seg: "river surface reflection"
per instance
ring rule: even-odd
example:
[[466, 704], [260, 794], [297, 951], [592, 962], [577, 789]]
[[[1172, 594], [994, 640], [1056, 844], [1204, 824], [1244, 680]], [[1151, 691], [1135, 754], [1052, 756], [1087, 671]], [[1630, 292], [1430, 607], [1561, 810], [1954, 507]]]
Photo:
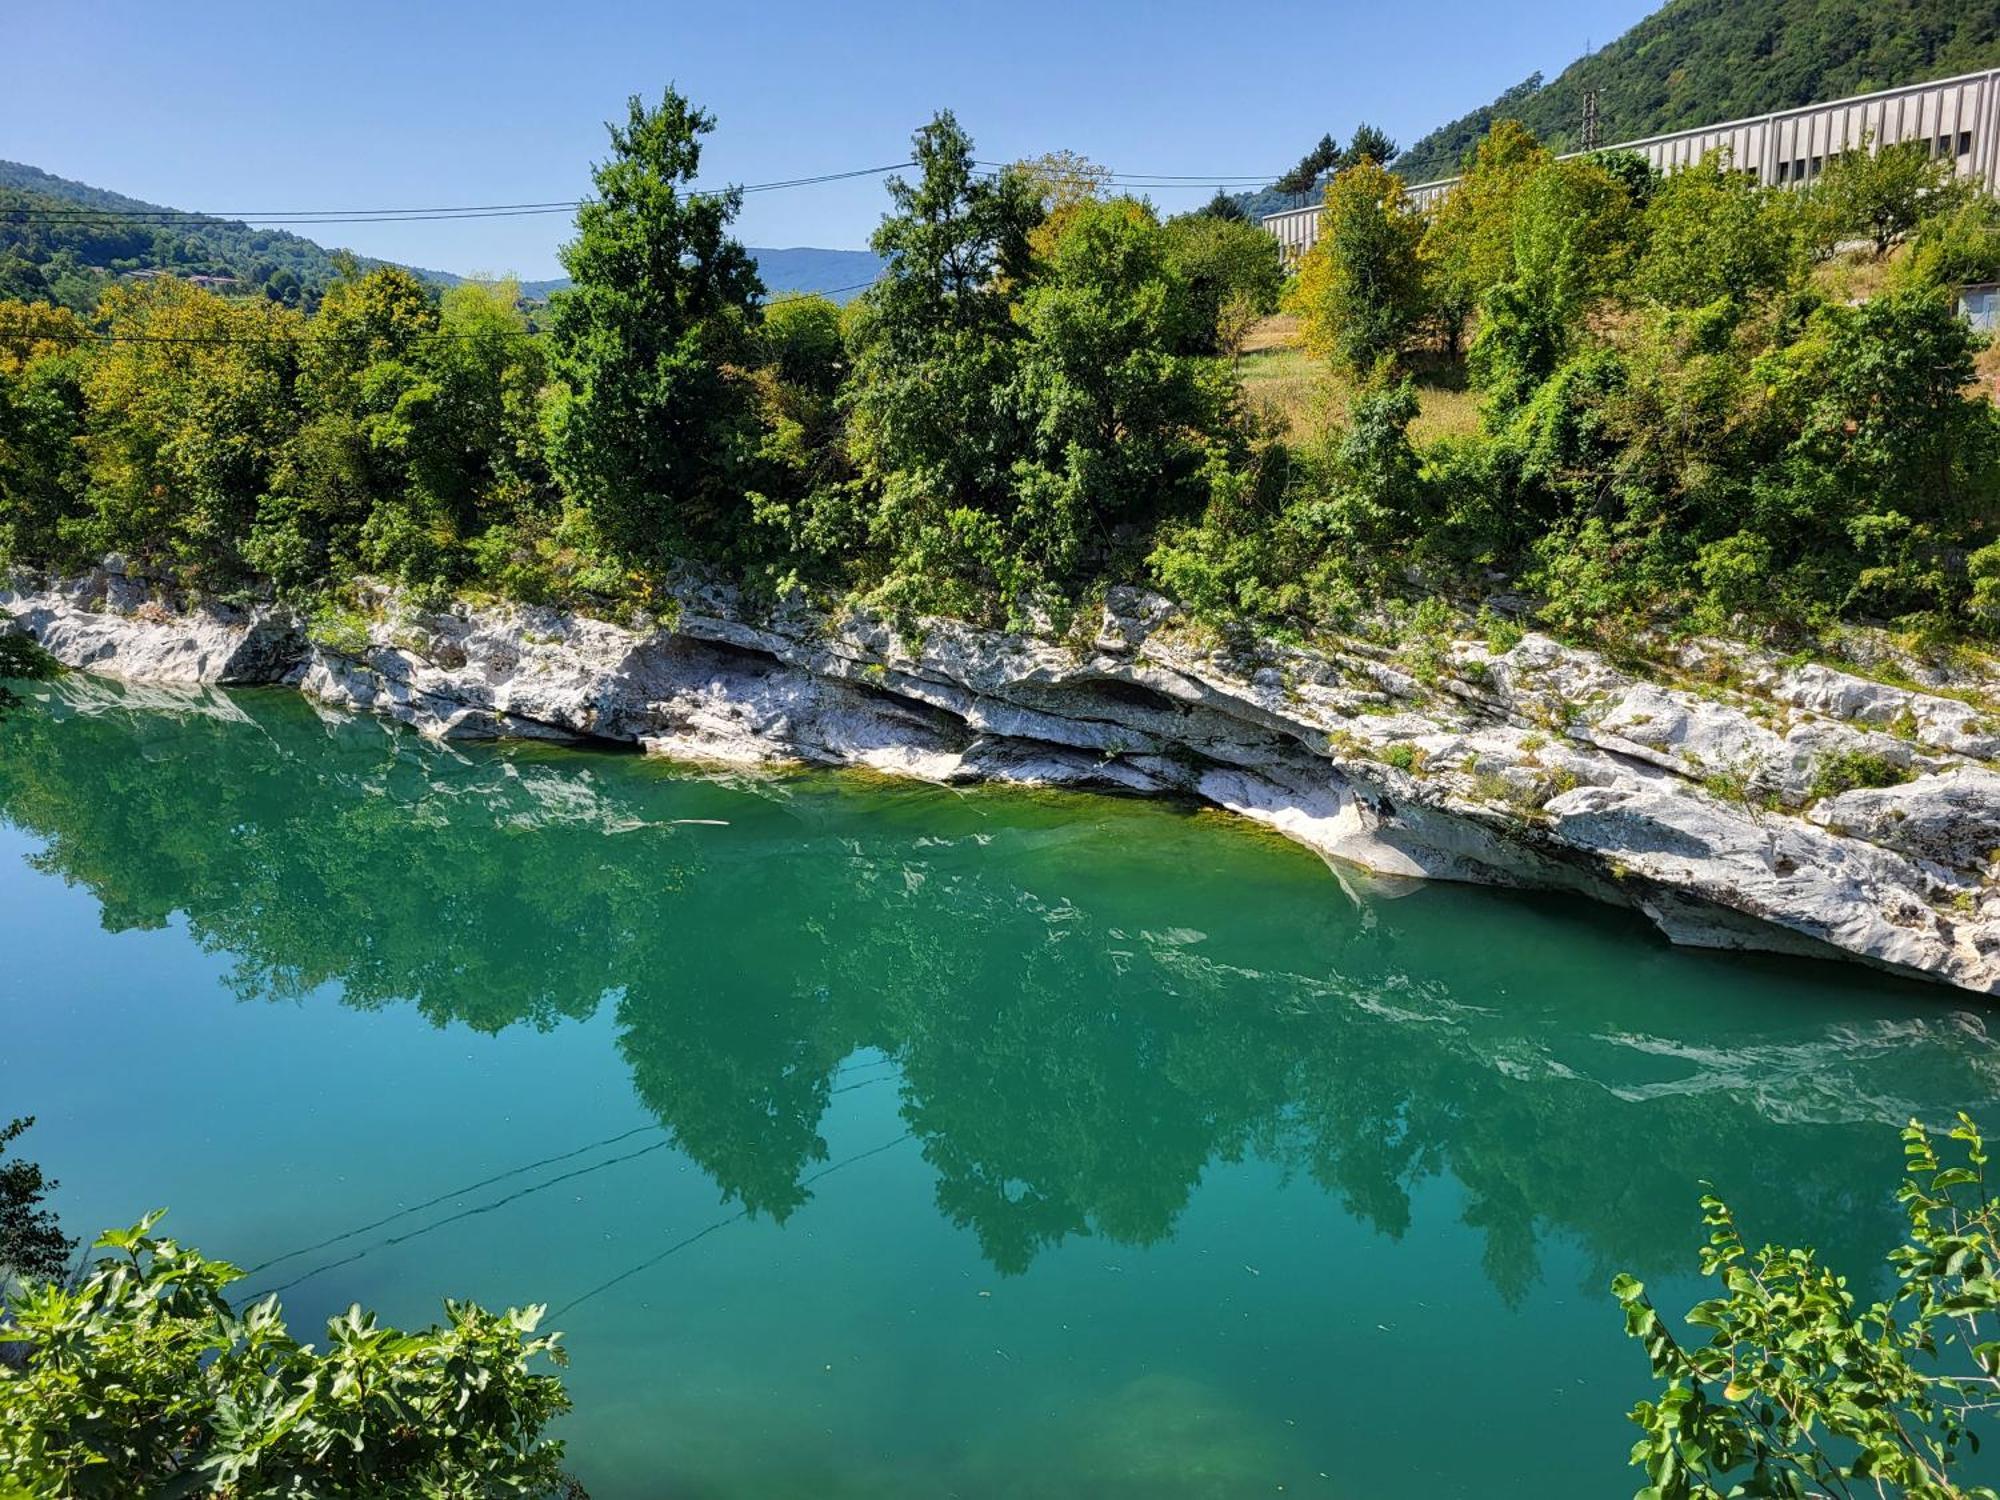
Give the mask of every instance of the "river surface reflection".
[[1754, 1235], [1811, 1240], [1864, 1281], [1895, 1237], [1896, 1124], [1985, 1105], [1996, 1071], [1987, 1025], [1969, 1002], [1852, 968], [1673, 951], [1635, 920], [1572, 902], [1434, 885], [1394, 900], [1247, 826], [1163, 806], [1068, 795], [947, 791], [834, 775], [709, 776], [629, 756], [521, 745], [440, 748], [378, 721], [323, 717], [285, 693], [140, 693], [72, 677], [0, 729], [0, 1011], [11, 1057], [0, 1114], [27, 1113], [69, 1227], [92, 1230], [166, 1203], [173, 1231], [281, 1286], [296, 1327], [362, 1299], [398, 1320], [429, 1320], [441, 1293], [550, 1304], [573, 1349], [572, 1466], [599, 1500], [656, 1495], [1593, 1495], [1627, 1493], [1625, 1409], [1645, 1378], [1603, 1285], [1622, 1268], [1687, 1301], [1704, 1179], [1739, 1203]]

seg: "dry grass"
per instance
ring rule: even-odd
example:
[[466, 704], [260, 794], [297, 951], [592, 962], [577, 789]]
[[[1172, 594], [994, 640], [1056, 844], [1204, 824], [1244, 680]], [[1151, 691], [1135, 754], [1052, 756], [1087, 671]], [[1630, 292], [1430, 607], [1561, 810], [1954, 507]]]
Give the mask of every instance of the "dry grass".
[[1906, 248], [1898, 246], [1885, 257], [1876, 257], [1872, 249], [1849, 250], [1834, 256], [1812, 268], [1812, 282], [1815, 288], [1831, 300], [1853, 304], [1869, 300], [1885, 291], [1896, 262], [1907, 253]]
[[[1297, 347], [1297, 319], [1276, 316], [1261, 322], [1248, 339], [1238, 370], [1249, 404], [1272, 420], [1288, 438], [1295, 441], [1320, 436], [1332, 425], [1343, 423], [1355, 392], [1353, 382]], [[1442, 436], [1474, 433], [1479, 425], [1477, 397], [1465, 388], [1462, 366], [1422, 360], [1415, 371], [1420, 411], [1410, 430], [1413, 439], [1422, 443]]]
[[1246, 337], [1243, 348], [1244, 354], [1261, 353], [1274, 349], [1295, 347], [1300, 338], [1300, 321], [1295, 315], [1277, 314], [1259, 320]]

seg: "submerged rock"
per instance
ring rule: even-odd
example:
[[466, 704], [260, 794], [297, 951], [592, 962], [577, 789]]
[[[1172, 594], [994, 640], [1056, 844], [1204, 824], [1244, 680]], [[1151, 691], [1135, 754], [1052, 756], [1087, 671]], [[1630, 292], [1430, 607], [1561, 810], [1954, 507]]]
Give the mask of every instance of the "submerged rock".
[[[2000, 775], [1974, 758], [2000, 751], [2000, 733], [1970, 704], [1810, 666], [1765, 665], [1730, 690], [1640, 679], [1597, 655], [1530, 633], [1504, 652], [1458, 640], [1426, 683], [1381, 647], [1355, 640], [1318, 650], [1202, 639], [1158, 596], [1113, 589], [1096, 630], [1061, 641], [934, 619], [914, 641], [874, 615], [826, 616], [795, 606], [754, 614], [723, 588], [688, 589], [672, 625], [636, 630], [543, 607], [502, 605], [418, 611], [385, 596], [382, 615], [337, 644], [315, 643], [282, 611], [195, 606], [109, 565], [81, 579], [0, 589], [0, 606], [67, 664], [138, 682], [288, 682], [323, 704], [387, 714], [438, 737], [531, 735], [619, 740], [667, 756], [742, 764], [790, 760], [859, 767], [941, 783], [992, 780], [1189, 796], [1259, 821], [1328, 856], [1378, 873], [1563, 890], [1638, 909], [1677, 943], [1845, 956], [1987, 994], [2000, 990]], [[1826, 756], [1861, 753], [1911, 780], [1812, 801], [1817, 770]]]

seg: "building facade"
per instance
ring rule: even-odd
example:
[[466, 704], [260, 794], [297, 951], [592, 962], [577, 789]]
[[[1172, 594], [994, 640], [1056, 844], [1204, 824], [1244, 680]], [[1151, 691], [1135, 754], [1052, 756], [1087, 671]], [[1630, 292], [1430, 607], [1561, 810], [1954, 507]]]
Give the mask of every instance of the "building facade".
[[[2000, 188], [2000, 68], [1629, 141], [1606, 148], [1636, 152], [1664, 173], [1698, 162], [1711, 151], [1726, 151], [1734, 164], [1771, 186], [1808, 183], [1819, 176], [1832, 158], [1869, 142], [1874, 146], [1923, 141], [1933, 155], [1952, 159], [1960, 175], [1981, 182], [1990, 191]], [[1265, 216], [1262, 222], [1292, 260], [1303, 254], [1318, 236], [1318, 205]], [[1406, 195], [1419, 210], [1428, 210], [1452, 190], [1457, 177], [1408, 186]]]

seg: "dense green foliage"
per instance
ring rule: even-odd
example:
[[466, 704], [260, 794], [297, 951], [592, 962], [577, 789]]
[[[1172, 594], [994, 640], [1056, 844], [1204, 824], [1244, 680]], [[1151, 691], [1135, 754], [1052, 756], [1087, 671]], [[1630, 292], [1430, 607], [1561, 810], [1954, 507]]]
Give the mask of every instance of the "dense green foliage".
[[1865, 1304], [1849, 1281], [1811, 1250], [1769, 1245], [1752, 1252], [1730, 1207], [1712, 1195], [1701, 1202], [1711, 1237], [1701, 1253], [1702, 1273], [1719, 1283], [1718, 1294], [1692, 1307], [1684, 1320], [1705, 1342], [1676, 1337], [1649, 1300], [1642, 1282], [1624, 1274], [1613, 1283], [1632, 1335], [1643, 1342], [1662, 1390], [1631, 1413], [1644, 1432], [1631, 1457], [1650, 1479], [1639, 1500], [1720, 1500], [1724, 1496], [1904, 1496], [1916, 1500], [1991, 1500], [1995, 1489], [1963, 1481], [1958, 1467], [1979, 1448], [2000, 1379], [2000, 1343], [1991, 1338], [1991, 1321], [2000, 1310], [2000, 1202], [1987, 1180], [1988, 1152], [1972, 1119], [1962, 1114], [1948, 1136], [1962, 1147], [1963, 1164], [1944, 1165], [1930, 1132], [1914, 1120], [1903, 1133], [1908, 1175], [1897, 1195], [1908, 1218], [1908, 1241], [1890, 1254], [1897, 1284], [1890, 1298]]
[[274, 1296], [235, 1310], [227, 1290], [243, 1277], [239, 1269], [152, 1234], [158, 1214], [97, 1241], [108, 1255], [74, 1288], [38, 1280], [9, 1295], [0, 1322], [0, 1340], [26, 1350], [20, 1369], [0, 1364], [0, 1492], [40, 1500], [137, 1495], [227, 1496], [231, 1500], [281, 1496], [542, 1497], [565, 1492], [561, 1443], [543, 1439], [544, 1428], [568, 1406], [559, 1378], [529, 1369], [537, 1358], [566, 1363], [557, 1335], [536, 1336], [540, 1307], [494, 1315], [470, 1303], [446, 1302], [446, 1325], [409, 1333], [381, 1325], [357, 1306], [328, 1322], [323, 1352], [289, 1335]]
[[[1662, 178], [1615, 154], [1557, 161], [1518, 125], [1502, 124], [1476, 152], [1465, 180], [1424, 224], [1401, 210], [1396, 180], [1361, 167], [1330, 185], [1321, 235], [1289, 293], [1309, 345], [1378, 385], [1355, 406], [1351, 431], [1289, 455], [1285, 499], [1274, 519], [1261, 490], [1172, 538], [1155, 559], [1162, 577], [1203, 607], [1279, 614], [1304, 627], [1335, 622], [1372, 592], [1420, 576], [1449, 589], [1496, 565], [1523, 578], [1544, 598], [1544, 618], [1564, 630], [1622, 640], [1649, 622], [1809, 636], [1843, 619], [1894, 621], [1928, 635], [1991, 631], [2000, 617], [2000, 421], [1974, 381], [1979, 340], [1953, 310], [1952, 286], [1990, 263], [1992, 210], [1906, 151], [1839, 162], [1810, 192], [1766, 190], [1714, 160]], [[1403, 436], [1416, 404], [1394, 394], [1398, 371], [1431, 342], [1449, 349], [1472, 327], [1468, 374], [1484, 401], [1484, 432], [1418, 449]], [[1913, 239], [1874, 298], [1852, 302], [1825, 273], [1838, 243], [1866, 237], [1887, 253], [1906, 234]]]
[[[736, 197], [691, 191], [710, 118], [671, 90], [655, 108], [632, 100], [565, 257], [573, 278], [538, 331], [505, 285], [436, 289], [397, 269], [349, 270], [310, 313], [267, 299], [225, 298], [172, 279], [112, 287], [88, 317], [45, 303], [0, 302], [0, 560], [70, 569], [111, 551], [210, 595], [275, 591], [318, 609], [364, 574], [432, 594], [469, 588], [611, 608], [651, 604], [688, 563], [767, 591], [795, 586], [911, 612], [1062, 621], [1109, 583], [1163, 582], [1199, 611], [1313, 631], [1380, 596], [1476, 592], [1501, 574], [1540, 593], [1550, 624], [1625, 639], [1649, 623], [1810, 637], [1847, 619], [1892, 622], [1936, 636], [1990, 632], [2000, 617], [2000, 432], [1974, 381], [1978, 342], [1949, 305], [1953, 279], [1992, 264], [1995, 210], [1905, 151], [1838, 161], [1810, 191], [1767, 191], [1713, 160], [1662, 179], [1627, 155], [1558, 160], [1518, 124], [1496, 127], [1456, 192], [1427, 217], [1408, 208], [1378, 132], [1358, 131], [1327, 189], [1322, 236], [1284, 292], [1309, 349], [1342, 370], [1353, 409], [1278, 436], [1248, 409], [1233, 361], [1283, 283], [1274, 241], [1222, 213], [1165, 220], [1070, 152], [990, 172], [949, 113], [923, 127], [874, 241], [883, 279], [846, 309], [817, 298], [764, 299], [750, 257], [728, 234]], [[1419, 445], [1411, 374], [1465, 348], [1483, 430]], [[1859, 236], [1877, 243], [1876, 296], [1858, 301], [1825, 274], [1836, 246]]]
[[1580, 59], [1545, 87], [1538, 73], [1485, 106], [1422, 137], [1393, 165], [1412, 183], [1451, 176], [1480, 139], [1501, 119], [1519, 119], [1558, 152], [1579, 145], [1585, 92], [1598, 92], [1602, 140], [1622, 141], [2000, 65], [2000, 16], [1991, 7], [1938, 0], [1777, 0], [1753, 6], [1729, 0], [1671, 0], [1611, 43]]
[[548, 415], [551, 462], [615, 552], [636, 562], [723, 553], [740, 531], [747, 514], [743, 467], [754, 442], [751, 394], [742, 372], [749, 361], [760, 286], [750, 257], [726, 232], [741, 195], [692, 193], [700, 161], [699, 137], [713, 128], [713, 120], [669, 88], [657, 110], [631, 99], [625, 124], [612, 127], [613, 157], [593, 170], [597, 194], [578, 211], [578, 236], [562, 253], [573, 284], [551, 303], [550, 369], [558, 384]]
[[[45, 1199], [59, 1184], [46, 1177], [37, 1163], [16, 1157], [12, 1160], [0, 1159], [0, 1290], [20, 1279], [57, 1280], [65, 1274], [76, 1241], [63, 1234], [52, 1210], [46, 1207]], [[22, 1117], [0, 1125], [0, 1156], [34, 1124], [33, 1117]], [[6, 676], [4, 654], [0, 654], [0, 676]]]

